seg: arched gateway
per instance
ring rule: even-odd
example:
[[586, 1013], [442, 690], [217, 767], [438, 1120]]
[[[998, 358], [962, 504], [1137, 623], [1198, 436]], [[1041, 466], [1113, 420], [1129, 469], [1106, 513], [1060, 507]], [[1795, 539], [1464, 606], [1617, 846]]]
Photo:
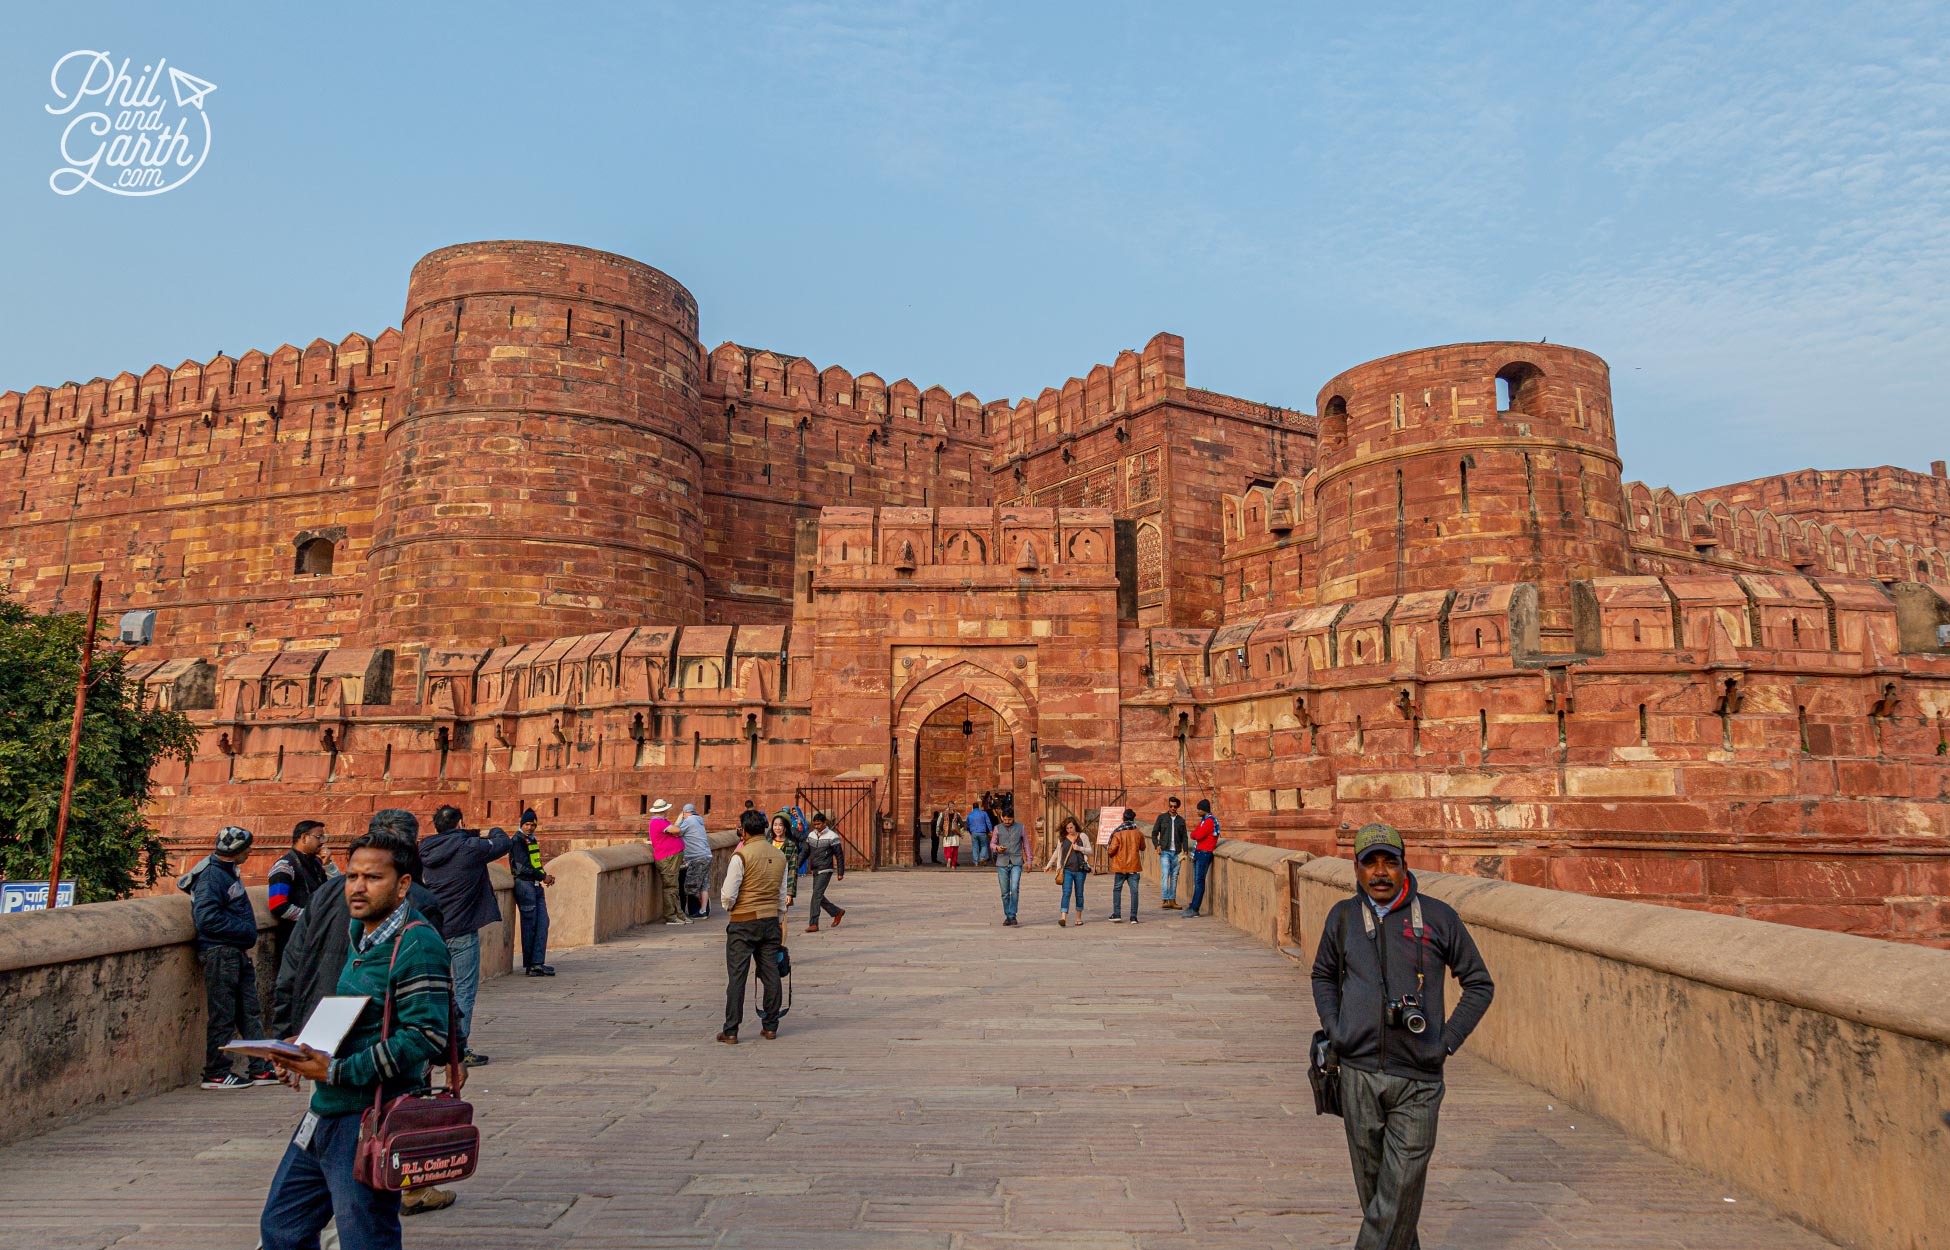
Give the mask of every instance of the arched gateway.
[[[879, 781], [882, 825], [873, 860], [884, 867], [931, 859], [933, 838], [914, 836], [936, 810], [961, 809], [982, 789], [1006, 791], [1038, 847], [1045, 783], [1058, 775], [1106, 785], [1118, 782], [1119, 701], [1117, 688], [1119, 601], [1110, 516], [1101, 510], [1006, 508], [991, 509], [826, 509], [822, 514], [809, 590], [813, 640], [811, 769], [815, 782], [847, 776]], [[989, 563], [967, 561], [978, 550]]]

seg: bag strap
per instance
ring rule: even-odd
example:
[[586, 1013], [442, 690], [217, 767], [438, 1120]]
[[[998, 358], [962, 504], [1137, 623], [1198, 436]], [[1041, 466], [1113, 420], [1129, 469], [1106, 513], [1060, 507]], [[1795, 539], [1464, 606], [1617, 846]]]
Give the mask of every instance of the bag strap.
[[[431, 923], [423, 919], [414, 919], [403, 925], [394, 938], [394, 947], [389, 961], [386, 993], [383, 1001], [381, 1043], [389, 1042], [393, 1018], [393, 974], [405, 933], [416, 927], [432, 928]], [[450, 991], [446, 1064], [448, 1071], [450, 1090], [458, 1088], [461, 1059], [458, 1034], [455, 1024], [456, 1011]], [[374, 1110], [382, 1109], [385, 1081], [376, 1083]]]

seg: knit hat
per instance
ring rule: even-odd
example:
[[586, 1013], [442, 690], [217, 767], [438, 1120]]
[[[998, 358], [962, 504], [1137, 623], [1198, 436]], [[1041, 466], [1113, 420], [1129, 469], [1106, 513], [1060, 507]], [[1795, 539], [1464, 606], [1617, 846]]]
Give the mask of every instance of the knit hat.
[[650, 812], [653, 815], [660, 815], [670, 810], [670, 804], [665, 800], [659, 798], [651, 805]]
[[517, 825], [524, 825], [538, 820], [536, 812], [531, 808], [525, 808], [521, 814]]
[[239, 855], [249, 850], [254, 840], [252, 832], [239, 826], [229, 825], [219, 831], [216, 841], [216, 853], [225, 856]]
[[1209, 813], [1211, 812], [1211, 802], [1207, 799], [1200, 799], [1196, 805], [1198, 811]]

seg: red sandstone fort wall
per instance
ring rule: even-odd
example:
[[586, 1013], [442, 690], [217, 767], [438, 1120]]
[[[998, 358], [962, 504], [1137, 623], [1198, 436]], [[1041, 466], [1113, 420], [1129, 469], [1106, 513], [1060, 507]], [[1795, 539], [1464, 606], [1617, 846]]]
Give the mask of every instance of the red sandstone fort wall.
[[1417, 864], [1921, 941], [1949, 943], [1950, 565], [1943, 546], [1944, 478], [1885, 469], [1767, 479], [1687, 496], [1619, 481], [1605, 365], [1587, 353], [1539, 344], [1467, 344], [1400, 354], [1347, 371], [1320, 392], [1320, 419], [1187, 386], [1183, 341], [1167, 333], [1030, 400], [995, 403], [729, 343], [704, 353], [691, 297], [673, 278], [623, 257], [551, 244], [485, 243], [434, 252], [415, 269], [402, 330], [0, 397], [0, 585], [37, 607], [73, 607], [89, 573], [103, 572], [112, 608], [157, 607], [158, 642], [135, 671], [148, 697], [185, 709], [203, 728], [197, 759], [159, 773], [155, 815], [175, 848], [200, 855], [217, 824], [246, 823], [275, 843], [296, 819], [323, 817], [341, 843], [378, 807], [458, 802], [475, 822], [508, 824], [533, 805], [552, 849], [638, 836], [651, 800], [695, 801], [727, 825], [745, 800], [834, 806], [857, 855], [910, 863], [915, 825], [980, 780], [1011, 790], [1032, 821], [1088, 789], [1151, 812], [1168, 792], [1216, 797], [1228, 834], [1331, 852], [1361, 820], [1387, 818], [1409, 831]]
[[[106, 605], [159, 609], [156, 644], [170, 654], [226, 654], [300, 637], [321, 648], [355, 637], [376, 500], [384, 406], [393, 385], [400, 335], [390, 330], [370, 341], [362, 336], [228, 356], [95, 381], [0, 394], [0, 590], [43, 610], [84, 606], [89, 575], [100, 571], [107, 584]], [[335, 545], [330, 574], [306, 573], [299, 565], [299, 543], [320, 536]]]

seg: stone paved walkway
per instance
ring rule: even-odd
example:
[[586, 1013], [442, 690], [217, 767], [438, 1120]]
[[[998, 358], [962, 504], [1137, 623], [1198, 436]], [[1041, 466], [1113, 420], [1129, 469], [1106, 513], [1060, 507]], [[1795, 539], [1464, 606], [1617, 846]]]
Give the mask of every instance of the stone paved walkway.
[[[1315, 1024], [1303, 971], [1218, 921], [1147, 912], [1140, 927], [1104, 922], [1109, 893], [1093, 880], [1090, 932], [1055, 926], [1055, 886], [1041, 874], [1026, 880], [1023, 928], [998, 928], [993, 876], [968, 871], [854, 875], [834, 892], [850, 913], [840, 929], [792, 937], [798, 1001], [777, 1042], [713, 1043], [722, 1007], [722, 925], [646, 929], [632, 939], [561, 955], [557, 979], [502, 978], [484, 988], [475, 1033], [494, 1060], [468, 1086], [489, 1137], [483, 1166], [453, 1209], [407, 1221], [407, 1246], [479, 1249], [657, 1247], [882, 1250], [1153, 1250], [1346, 1246], [1354, 1233], [1352, 1189], [1338, 1121], [1313, 1116], [1301, 1051]], [[1467, 1055], [1454, 1062], [1422, 1236], [1424, 1246], [1803, 1249], [1829, 1245], [1751, 1196], [1719, 1187]], [[301, 1109], [295, 1093], [267, 1087], [234, 1093], [179, 1090], [0, 1151], [0, 1249], [91, 1248], [250, 1248], [265, 1186]]]

